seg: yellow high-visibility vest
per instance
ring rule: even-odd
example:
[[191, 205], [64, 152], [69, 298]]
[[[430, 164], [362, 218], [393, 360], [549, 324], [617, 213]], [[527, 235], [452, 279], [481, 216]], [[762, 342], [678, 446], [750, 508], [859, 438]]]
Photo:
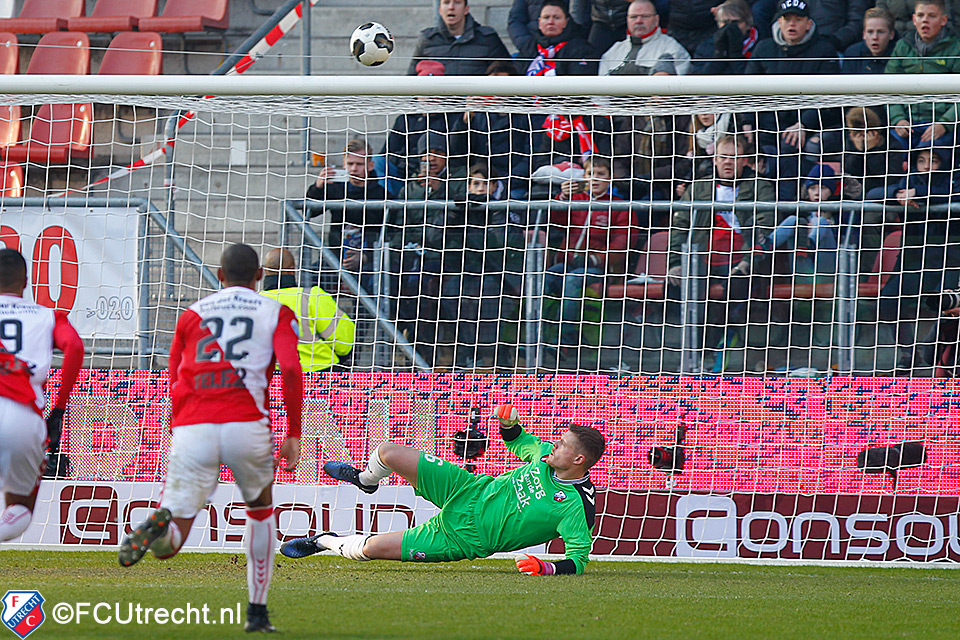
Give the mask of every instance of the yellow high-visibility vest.
[[355, 336], [355, 323], [340, 310], [332, 296], [318, 287], [307, 290], [301, 287], [290, 287], [260, 292], [265, 296], [273, 299], [293, 310], [299, 321], [300, 336], [298, 350], [303, 371], [318, 371], [327, 369], [340, 361], [340, 356], [346, 355], [353, 348]]

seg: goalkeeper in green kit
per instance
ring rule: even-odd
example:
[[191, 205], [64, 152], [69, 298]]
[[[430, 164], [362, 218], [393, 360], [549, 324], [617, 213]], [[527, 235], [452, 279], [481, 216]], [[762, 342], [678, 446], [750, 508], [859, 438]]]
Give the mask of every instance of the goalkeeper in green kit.
[[553, 563], [526, 554], [515, 561], [520, 572], [531, 575], [582, 574], [591, 549], [595, 512], [595, 490], [587, 472], [602, 456], [606, 445], [602, 434], [592, 427], [571, 425], [556, 444], [546, 442], [522, 430], [516, 409], [510, 404], [497, 406], [495, 411], [507, 449], [528, 463], [499, 476], [475, 475], [453, 464], [409, 447], [388, 443], [376, 447], [364, 471], [342, 462], [326, 462], [323, 470], [332, 477], [353, 484], [368, 494], [377, 490], [379, 481], [396, 472], [407, 480], [419, 495], [441, 508], [441, 512], [423, 524], [401, 532], [342, 536], [329, 532], [285, 542], [279, 549], [284, 556], [299, 559], [328, 549], [345, 558], [363, 561], [377, 559], [423, 562], [439, 562], [478, 558], [545, 543], [559, 536], [564, 540], [566, 559]]

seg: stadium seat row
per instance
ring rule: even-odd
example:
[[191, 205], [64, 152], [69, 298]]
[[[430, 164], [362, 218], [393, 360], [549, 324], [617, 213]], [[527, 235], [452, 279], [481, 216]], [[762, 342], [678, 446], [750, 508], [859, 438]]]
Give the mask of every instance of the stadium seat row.
[[[24, 142], [20, 139], [23, 122], [20, 105], [0, 105], [0, 192], [4, 196], [21, 196], [24, 173], [19, 163], [66, 164], [72, 159], [89, 158], [91, 150], [93, 122], [93, 104], [47, 104], [39, 106], [30, 120], [29, 137]], [[153, 75], [162, 73], [162, 43], [160, 34], [144, 32], [123, 32], [114, 37], [106, 51], [98, 71], [102, 75], [112, 74]], [[86, 33], [68, 32], [53, 32], [42, 37], [27, 67], [26, 74], [87, 74], [90, 70], [89, 40]], [[11, 33], [0, 33], [0, 74], [16, 74], [19, 67], [19, 49], [17, 37]]]
[[106, 32], [119, 32], [136, 30], [166, 33], [184, 33], [211, 29], [224, 30], [229, 26], [229, 0], [167, 0], [161, 15], [157, 17], [158, 0], [97, 0], [91, 16], [85, 16], [85, 0], [25, 0], [19, 17], [0, 19], [0, 31], [24, 34], [30, 33], [39, 34], [59, 31]]
[[[602, 284], [593, 287], [598, 296], [604, 293], [609, 298], [618, 298], [636, 301], [663, 301], [666, 297], [666, 283], [668, 271], [669, 233], [665, 231], [652, 234], [638, 261], [634, 275], [643, 277], [632, 283], [629, 277], [626, 283], [607, 285], [605, 293], [599, 290]], [[882, 251], [877, 255], [868, 279], [858, 284], [858, 296], [862, 298], [878, 297], [881, 289], [893, 272], [901, 249], [902, 231], [896, 231], [884, 237]], [[820, 298], [834, 298], [836, 294], [834, 283], [790, 283], [773, 283], [771, 290], [771, 299]], [[716, 285], [709, 291], [709, 299], [724, 299], [725, 293], [722, 285]]]

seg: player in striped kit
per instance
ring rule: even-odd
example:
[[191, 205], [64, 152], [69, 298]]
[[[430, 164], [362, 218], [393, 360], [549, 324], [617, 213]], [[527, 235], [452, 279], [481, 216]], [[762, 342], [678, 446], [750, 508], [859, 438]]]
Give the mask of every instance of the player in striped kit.
[[275, 367], [279, 365], [288, 420], [288, 431], [279, 451], [279, 459], [286, 458], [285, 470], [294, 471], [299, 457], [303, 384], [298, 352], [297, 318], [291, 309], [255, 292], [263, 273], [256, 252], [246, 244], [233, 244], [223, 252], [218, 277], [225, 288], [191, 305], [179, 318], [171, 348], [169, 366], [172, 406], [172, 435], [168, 467], [159, 508], [124, 539], [119, 552], [119, 564], [128, 567], [139, 561], [149, 548], [160, 559], [175, 556], [186, 539], [194, 519], [217, 486], [221, 463], [229, 467], [248, 507], [245, 535], [249, 600], [246, 631], [275, 631], [268, 618], [266, 600], [273, 569], [276, 521], [271, 500], [275, 466], [273, 436], [269, 418], [267, 391]]
[[[0, 381], [0, 487], [3, 491], [5, 507], [0, 517], [0, 542], [20, 537], [30, 523], [44, 466], [44, 454], [49, 436], [51, 452], [56, 453], [59, 447], [61, 425], [67, 401], [83, 361], [84, 349], [82, 341], [68, 320], [66, 311], [56, 311], [23, 299], [23, 293], [27, 286], [27, 268], [25, 259], [17, 250], [3, 248], [0, 252]], [[55, 347], [63, 352], [62, 378], [58, 396], [44, 425], [42, 414], [45, 402], [43, 391]]]

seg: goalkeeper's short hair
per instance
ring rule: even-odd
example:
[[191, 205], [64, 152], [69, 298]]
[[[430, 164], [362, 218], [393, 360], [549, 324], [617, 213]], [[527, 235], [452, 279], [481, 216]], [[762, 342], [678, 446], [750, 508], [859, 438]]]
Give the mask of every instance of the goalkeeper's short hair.
[[586, 468], [592, 468], [602, 456], [605, 450], [605, 439], [601, 432], [593, 427], [575, 424], [571, 424], [569, 427], [570, 432], [576, 436], [581, 452], [585, 457]]

